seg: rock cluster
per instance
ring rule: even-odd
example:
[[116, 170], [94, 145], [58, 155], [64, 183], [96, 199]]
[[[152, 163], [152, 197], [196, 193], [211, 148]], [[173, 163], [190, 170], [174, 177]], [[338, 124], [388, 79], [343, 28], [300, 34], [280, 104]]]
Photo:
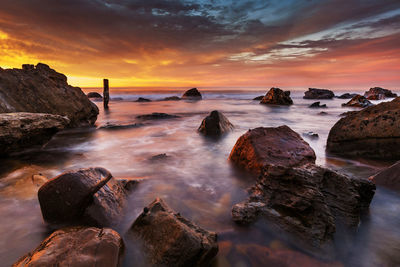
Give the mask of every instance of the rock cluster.
[[304, 99], [331, 99], [334, 97], [334, 93], [331, 91], [327, 89], [321, 89], [313, 88], [309, 88], [304, 94]]
[[226, 117], [220, 112], [216, 110], [214, 110], [205, 118], [203, 120], [199, 128], [198, 129], [199, 132], [207, 136], [218, 136], [232, 130], [234, 127]]
[[349, 102], [342, 104], [342, 106], [355, 107], [360, 107], [362, 108], [371, 106], [375, 105], [371, 103], [368, 99], [363, 96], [356, 94]]
[[293, 103], [292, 99], [290, 97], [290, 91], [284, 91], [279, 88], [271, 88], [263, 98], [261, 99], [260, 104], [282, 105], [292, 105]]
[[397, 97], [397, 94], [391, 92], [390, 90], [381, 88], [382, 87], [372, 87], [374, 88], [370, 88], [368, 92], [367, 90], [364, 94], [365, 97], [370, 100], [379, 100], [387, 98], [392, 98]]

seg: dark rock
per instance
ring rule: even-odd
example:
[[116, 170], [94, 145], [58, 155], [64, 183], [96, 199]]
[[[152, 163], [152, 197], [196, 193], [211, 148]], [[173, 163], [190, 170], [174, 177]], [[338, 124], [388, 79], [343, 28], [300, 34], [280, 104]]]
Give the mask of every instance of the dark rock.
[[97, 98], [101, 99], [103, 98], [102, 95], [96, 92], [89, 92], [87, 95], [88, 98]]
[[179, 118], [179, 116], [175, 115], [168, 114], [164, 113], [154, 113], [150, 114], [140, 115], [136, 117], [137, 119], [146, 120], [151, 120], [166, 119]]
[[152, 161], [158, 161], [167, 159], [168, 157], [166, 153], [162, 153], [162, 154], [155, 155], [150, 158], [149, 160]]
[[35, 113], [25, 113], [22, 112], [18, 113], [0, 113], [0, 157], [10, 153], [19, 151], [35, 145], [42, 145], [49, 141], [54, 134], [63, 129], [69, 124], [69, 119], [58, 115]]
[[375, 175], [369, 178], [377, 185], [382, 186], [390, 190], [394, 190], [395, 191], [400, 192], [400, 161], [398, 162], [397, 162], [391, 166], [381, 171]]
[[320, 136], [316, 133], [312, 132], [305, 132], [307, 133], [303, 133], [303, 136], [313, 139], [318, 139], [319, 137]]
[[263, 95], [253, 98], [253, 100], [260, 101], [264, 98], [264, 95]]
[[292, 105], [293, 103], [292, 99], [290, 97], [290, 91], [284, 91], [278, 88], [271, 88], [267, 93], [262, 99], [260, 102], [260, 104], [264, 104], [281, 105]]
[[342, 104], [342, 106], [355, 107], [361, 107], [363, 108], [366, 107], [375, 105], [373, 104], [367, 99], [363, 96], [356, 94], [349, 102]]
[[328, 115], [328, 113], [326, 112], [322, 112], [324, 111], [320, 112], [319, 111], [318, 115]]
[[131, 191], [137, 187], [140, 182], [140, 180], [138, 179], [122, 178], [123, 179], [118, 179], [118, 181], [121, 185], [126, 191]]
[[111, 101], [121, 101], [125, 100], [121, 97], [115, 97], [111, 98]]
[[169, 96], [171, 97], [166, 97], [162, 100], [165, 101], [178, 101], [182, 99], [177, 96]]
[[306, 99], [331, 99], [334, 97], [334, 93], [332, 91], [325, 89], [309, 88], [307, 92], [303, 93], [305, 94], [303, 98]]
[[390, 90], [381, 88], [382, 87], [372, 87], [374, 88], [370, 88], [368, 92], [367, 90], [364, 94], [365, 97], [370, 100], [378, 100], [388, 98], [392, 98], [397, 97], [397, 94], [391, 92]]
[[160, 199], [158, 198], [150, 204], [136, 220], [133, 224], [131, 228], [132, 233], [142, 241], [149, 263], [153, 266], [209, 266], [210, 262], [216, 255], [218, 251], [217, 234], [202, 229], [173, 211]]
[[200, 100], [202, 99], [202, 95], [201, 94], [197, 89], [198, 88], [193, 88], [189, 90], [188, 90], [182, 95], [182, 99], [196, 100]]
[[112, 176], [110, 172], [102, 168], [88, 168], [64, 173], [46, 182], [39, 190], [38, 197], [43, 217], [47, 223], [65, 225], [78, 223], [92, 226], [105, 227], [112, 226], [117, 224], [121, 218], [126, 195], [125, 191], [119, 182]]
[[353, 94], [348, 93], [344, 93], [346, 94], [343, 94], [337, 97], [337, 98], [342, 99], [350, 99], [359, 94], [351, 93]]
[[106, 123], [106, 124], [99, 127], [98, 129], [113, 130], [127, 129], [136, 128], [143, 126], [144, 125], [140, 123], [126, 124], [120, 124]]
[[360, 156], [368, 158], [385, 159], [400, 159], [400, 99], [399, 97], [389, 102], [385, 102], [374, 106], [368, 107], [360, 111], [349, 113], [346, 117], [342, 118], [334, 125], [330, 131], [327, 142], [327, 151], [333, 153], [345, 156]]
[[66, 76], [50, 68], [46, 64], [38, 63], [35, 68], [25, 66], [23, 69], [0, 69], [0, 113], [22, 112], [41, 113], [46, 113], [64, 116], [68, 117], [70, 121], [70, 126], [94, 125], [99, 112], [97, 106], [89, 100], [80, 88], [68, 85]]
[[146, 98], [139, 97], [135, 102], [151, 102], [151, 100]]
[[302, 165], [306, 163], [314, 163], [316, 158], [314, 151], [299, 135], [287, 126], [286, 125], [274, 128], [267, 128], [261, 127], [250, 130], [243, 135], [238, 139], [229, 156], [230, 160], [240, 167], [258, 175], [263, 167], [271, 165], [296, 166]]
[[120, 265], [121, 257], [123, 253], [124, 245], [122, 239], [118, 233], [111, 229], [104, 228], [102, 229], [92, 227], [88, 228], [80, 227], [71, 227], [56, 231], [47, 238], [34, 250], [23, 257], [12, 266], [17, 267], [29, 266], [33, 267], [60, 266], [88, 266], [111, 267], [116, 267]]
[[214, 110], [204, 119], [203, 120], [198, 130], [201, 133], [208, 136], [216, 136], [221, 135], [227, 132], [232, 130], [234, 127], [226, 117], [220, 112], [216, 110]]
[[312, 103], [309, 107], [310, 108], [327, 108], [327, 105], [326, 104], [320, 105], [320, 102], [316, 102]]

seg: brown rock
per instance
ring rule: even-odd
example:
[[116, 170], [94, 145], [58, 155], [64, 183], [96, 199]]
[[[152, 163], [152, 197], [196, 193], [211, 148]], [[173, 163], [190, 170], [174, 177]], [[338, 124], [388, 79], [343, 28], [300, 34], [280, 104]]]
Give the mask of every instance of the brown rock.
[[226, 117], [220, 112], [216, 110], [214, 110], [204, 119], [203, 120], [199, 128], [198, 129], [199, 132], [209, 136], [216, 136], [221, 135], [227, 132], [232, 130], [234, 127]]
[[201, 94], [198, 90], [197, 88], [193, 88], [189, 90], [188, 90], [182, 95], [182, 99], [196, 100], [200, 100], [202, 99], [202, 95]]
[[310, 88], [303, 94], [305, 94], [303, 98], [306, 99], [331, 99], [334, 97], [334, 93], [332, 91], [325, 89]]
[[281, 89], [277, 88], [271, 88], [268, 92], [262, 99], [260, 102], [260, 104], [264, 104], [283, 105], [292, 105], [293, 103], [292, 99], [290, 97], [290, 91], [282, 91]]
[[370, 88], [368, 92], [367, 90], [364, 94], [365, 97], [370, 100], [378, 100], [388, 98], [392, 98], [397, 97], [397, 94], [393, 93], [390, 90], [381, 88], [382, 87], [372, 87], [374, 88]]
[[348, 102], [341, 105], [343, 106], [356, 107], [360, 107], [362, 108], [370, 106], [371, 106], [375, 105], [373, 104], [367, 99], [363, 96], [357, 94]]
[[377, 185], [382, 186], [388, 189], [400, 192], [400, 161], [398, 162], [397, 162], [391, 166], [383, 170], [371, 177], [369, 178]]

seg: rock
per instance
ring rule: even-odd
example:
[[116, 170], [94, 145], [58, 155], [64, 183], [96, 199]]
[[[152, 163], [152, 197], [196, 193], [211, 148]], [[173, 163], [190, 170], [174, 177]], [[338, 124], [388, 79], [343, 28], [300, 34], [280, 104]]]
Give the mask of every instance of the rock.
[[303, 98], [306, 99], [331, 99], [334, 97], [334, 93], [332, 91], [325, 89], [309, 88], [307, 92], [303, 93], [305, 94]]
[[357, 180], [310, 163], [299, 167], [268, 166], [264, 168], [257, 184], [251, 188], [249, 199], [241, 203], [235, 205], [232, 209], [233, 220], [240, 224], [249, 224], [260, 218], [266, 219], [268, 223], [273, 225], [274, 230], [286, 232], [291, 234], [290, 241], [299, 248], [315, 255], [325, 255], [329, 259], [334, 253], [332, 240], [337, 227], [344, 227], [355, 229], [359, 226], [361, 215], [367, 210], [375, 192], [375, 185], [367, 180]]
[[271, 88], [263, 98], [261, 99], [260, 104], [264, 104], [283, 105], [292, 105], [293, 103], [292, 99], [290, 97], [290, 91], [282, 91], [281, 89], [277, 88]]
[[319, 135], [318, 134], [311, 131], [309, 132], [303, 133], [302, 135], [309, 138], [314, 139], [318, 139], [319, 137]]
[[96, 92], [89, 92], [87, 95], [88, 98], [97, 98], [101, 99], [103, 98], [102, 95]]
[[320, 105], [320, 104], [319, 100], [318, 102], [315, 102], [310, 105], [309, 108], [327, 108], [327, 105], [326, 104]]
[[70, 122], [68, 118], [57, 115], [38, 113], [26, 113], [20, 112], [18, 113], [0, 113], [0, 157], [13, 152], [17, 152], [35, 145], [42, 145], [48, 142], [54, 134], [66, 127]]
[[129, 178], [121, 178], [123, 179], [118, 179], [118, 181], [121, 185], [126, 191], [131, 191], [137, 187], [140, 181], [139, 179], [133, 178], [135, 179]]
[[120, 124], [106, 123], [106, 124], [99, 127], [98, 129], [111, 130], [129, 129], [133, 128], [137, 128], [143, 126], [143, 124], [142, 123], [124, 124]]
[[167, 159], [169, 156], [168, 157], [166, 153], [161, 153], [163, 154], [158, 154], [153, 156], [149, 158], [149, 161], [159, 161]]
[[207, 136], [218, 136], [232, 130], [234, 127], [226, 117], [220, 112], [216, 110], [214, 110], [205, 118], [203, 120], [199, 128], [198, 129], [199, 132]]
[[263, 95], [253, 98], [253, 100], [260, 101], [264, 98], [264, 95]]
[[146, 98], [140, 97], [134, 102], [151, 102], [151, 100]]
[[324, 111], [320, 112], [316, 115], [328, 115], [328, 113], [326, 112], [322, 112]]
[[368, 92], [367, 90], [364, 94], [364, 98], [365, 97], [370, 100], [378, 100], [388, 98], [392, 98], [397, 97], [397, 94], [391, 92], [390, 90], [381, 88], [382, 87], [372, 87], [374, 88], [370, 88]]
[[356, 94], [349, 102], [342, 104], [342, 106], [357, 107], [361, 107], [363, 108], [366, 107], [375, 105], [373, 104], [367, 99], [363, 96]]
[[85, 266], [116, 267], [120, 265], [124, 247], [122, 239], [118, 233], [111, 229], [104, 228], [102, 229], [91, 227], [87, 228], [81, 227], [71, 227], [56, 231], [48, 237], [34, 250], [23, 257], [14, 264], [13, 267], [19, 267], [28, 266], [32, 267], [59, 266]]
[[372, 181], [377, 185], [382, 186], [390, 190], [394, 190], [395, 191], [400, 192], [400, 161], [397, 162], [391, 166], [381, 171], [368, 179]]
[[368, 107], [360, 111], [348, 113], [346, 117], [341, 118], [331, 129], [327, 141], [327, 151], [336, 154], [344, 156], [361, 156], [366, 158], [385, 159], [400, 159], [400, 99], [399, 97], [389, 102], [385, 102], [374, 106]]
[[109, 100], [113, 101], [121, 101], [125, 100], [121, 97], [114, 97]]
[[136, 219], [131, 228], [133, 234], [142, 241], [149, 263], [153, 266], [208, 266], [213, 258], [215, 257], [218, 251], [217, 234], [202, 229], [184, 218], [178, 213], [174, 213], [166, 204], [163, 200], [158, 198], [144, 209], [143, 213]]
[[68, 117], [70, 121], [70, 126], [76, 126], [93, 125], [97, 118], [99, 112], [97, 106], [89, 100], [80, 88], [68, 85], [66, 76], [50, 68], [46, 64], [39, 63], [35, 67], [24, 65], [24, 69], [0, 69], [0, 113], [22, 112], [41, 113], [46, 113], [64, 116]]
[[302, 165], [306, 163], [314, 163], [316, 158], [314, 151], [299, 135], [287, 126], [285, 125], [274, 128], [267, 128], [261, 127], [250, 130], [243, 135], [238, 139], [229, 156], [230, 160], [238, 166], [251, 172], [258, 175], [263, 167], [271, 165], [296, 166]]
[[336, 98], [343, 99], [350, 99], [359, 94], [351, 93], [353, 94], [347, 93], [345, 93], [341, 95]]
[[182, 99], [177, 96], [169, 96], [171, 97], [166, 97], [162, 100], [165, 101], [178, 101]]
[[105, 227], [113, 226], [117, 224], [121, 218], [126, 196], [124, 189], [118, 181], [112, 177], [111, 173], [105, 169], [101, 168], [89, 168], [64, 173], [48, 181], [39, 190], [38, 197], [43, 217], [45, 221], [51, 224], [62, 225], [66, 225], [78, 223], [92, 226]]
[[201, 94], [197, 89], [198, 88], [193, 88], [189, 90], [188, 90], [182, 95], [182, 99], [196, 100], [200, 100], [202, 99], [202, 95]]
[[164, 113], [151, 113], [153, 114], [148, 114], [136, 116], [137, 119], [146, 120], [151, 120], [166, 119], [179, 118], [179, 116], [175, 115], [168, 114]]

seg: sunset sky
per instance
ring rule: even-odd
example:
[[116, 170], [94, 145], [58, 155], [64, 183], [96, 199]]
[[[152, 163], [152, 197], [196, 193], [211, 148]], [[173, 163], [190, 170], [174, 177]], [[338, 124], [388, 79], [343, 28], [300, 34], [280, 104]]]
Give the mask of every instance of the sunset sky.
[[317, 87], [341, 89], [366, 89], [375, 85], [391, 89], [400, 89], [400, 0], [337, 0], [333, 1], [315, 0], [302, 1], [296, 0], [261, 1], [189, 0], [164, 1], [158, 0], [133, 1], [129, 0], [0, 0], [0, 64], [2, 68], [19, 67], [24, 63], [34, 64], [42, 62], [67, 75], [70, 83], [77, 86], [101, 86], [103, 78], [109, 78], [112, 86], [187, 86], [210, 87], [214, 86], [249, 87], [267, 87], [276, 86], [284, 88]]

